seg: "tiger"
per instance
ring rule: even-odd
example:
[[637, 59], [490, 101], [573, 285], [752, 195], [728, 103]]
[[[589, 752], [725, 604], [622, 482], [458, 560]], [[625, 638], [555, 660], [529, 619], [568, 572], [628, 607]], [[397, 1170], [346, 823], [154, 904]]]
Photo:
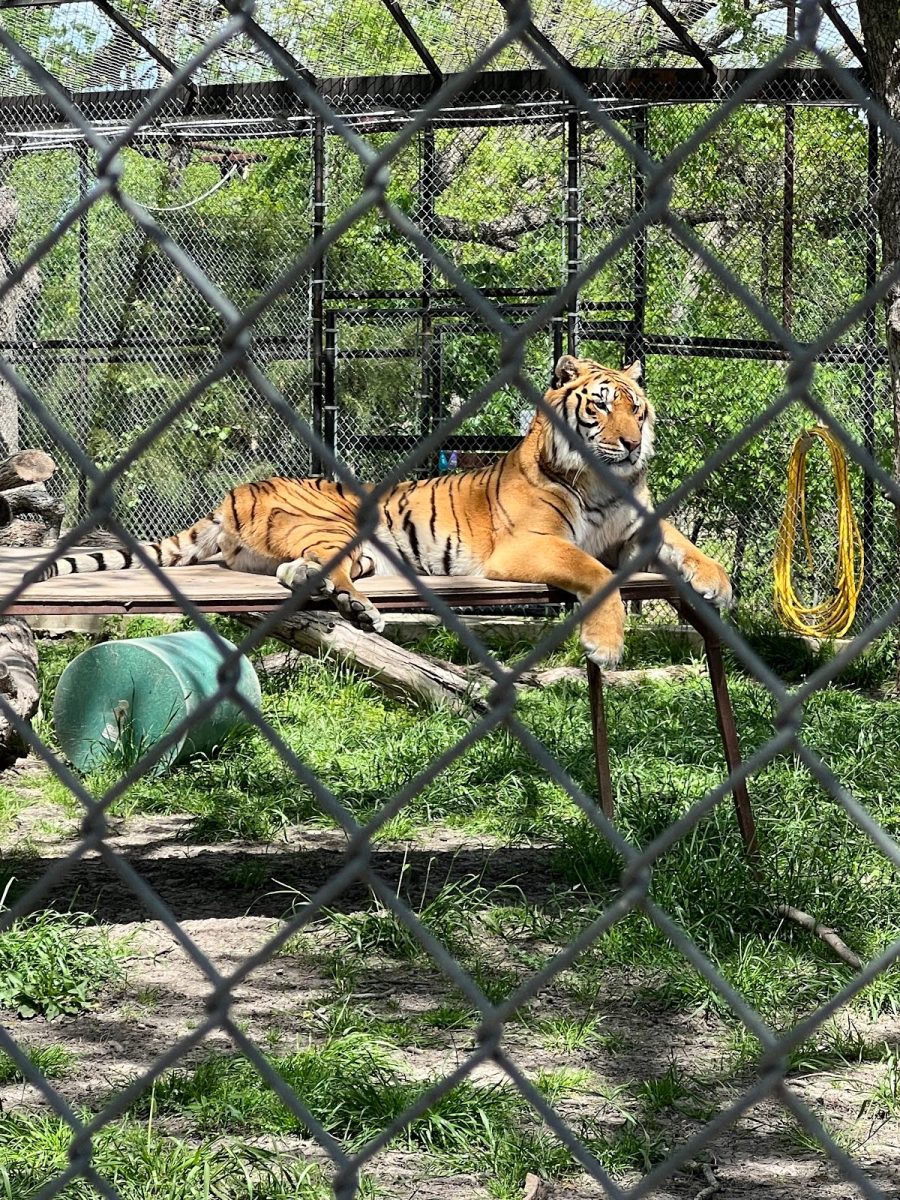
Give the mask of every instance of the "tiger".
[[[342, 614], [364, 632], [382, 632], [385, 618], [356, 584], [361, 578], [397, 573], [385, 546], [420, 576], [461, 575], [549, 585], [586, 601], [609, 581], [612, 571], [638, 551], [640, 515], [626, 497], [630, 494], [644, 510], [653, 508], [646, 475], [654, 447], [655, 412], [642, 387], [640, 362], [618, 369], [566, 353], [557, 362], [544, 400], [568, 430], [568, 438], [539, 407], [521, 441], [493, 463], [473, 470], [396, 483], [377, 499], [376, 533], [339, 557], [358, 531], [359, 496], [343, 484], [323, 478], [269, 478], [235, 486], [214, 511], [188, 528], [142, 548], [162, 568], [196, 565], [219, 555], [231, 569], [274, 575], [287, 589], [316, 586]], [[679, 573], [704, 599], [721, 608], [731, 605], [732, 588], [725, 570], [667, 521], [660, 521], [656, 557]], [[605, 670], [616, 665], [623, 655], [625, 610], [617, 590], [583, 615], [579, 631], [586, 657]], [[56, 559], [44, 572], [45, 579], [77, 572], [129, 568], [141, 565], [127, 549], [104, 550]], [[583, 449], [598, 458], [625, 490], [624, 496], [587, 465]]]

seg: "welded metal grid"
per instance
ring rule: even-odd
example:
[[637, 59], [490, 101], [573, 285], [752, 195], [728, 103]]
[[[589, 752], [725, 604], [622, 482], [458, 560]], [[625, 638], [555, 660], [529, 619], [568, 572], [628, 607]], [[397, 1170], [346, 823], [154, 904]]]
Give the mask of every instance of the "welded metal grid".
[[[508, 0], [506, 29], [463, 76], [446, 82], [423, 112], [377, 150], [346, 126], [302, 75], [268, 43], [265, 50], [305, 105], [350, 147], [362, 166], [362, 183], [355, 202], [304, 246], [285, 273], [243, 311], [232, 304], [186, 250], [121, 186], [123, 149], [156, 109], [215, 52], [240, 35], [257, 38], [248, 3], [235, 2], [215, 34], [117, 137], [106, 138], [93, 129], [52, 76], [0, 28], [0, 43], [92, 148], [97, 164], [90, 184], [64, 218], [0, 284], [0, 300], [98, 203], [112, 202], [155, 244], [214, 314], [218, 359], [107, 467], [101, 470], [8, 361], [0, 357], [0, 374], [32, 416], [73, 460], [89, 482], [88, 512], [53, 551], [64, 554], [102, 522], [116, 531], [222, 654], [218, 690], [104, 793], [95, 797], [0, 697], [5, 715], [85, 808], [80, 842], [0, 917], [0, 930], [28, 912], [89, 852], [96, 852], [166, 927], [210, 984], [206, 1017], [88, 1122], [80, 1118], [2, 1028], [0, 1045], [73, 1132], [70, 1165], [35, 1194], [43, 1200], [60, 1194], [69, 1181], [82, 1176], [107, 1200], [119, 1193], [91, 1164], [92, 1137], [213, 1030], [225, 1031], [335, 1164], [334, 1196], [341, 1200], [357, 1195], [360, 1171], [399, 1131], [482, 1062], [493, 1060], [609, 1197], [625, 1194], [507, 1054], [503, 1042], [504, 1022], [627, 912], [640, 908], [712, 985], [764, 1047], [755, 1082], [626, 1193], [644, 1197], [762, 1098], [775, 1097], [816, 1140], [866, 1197], [884, 1196], [786, 1082], [786, 1055], [900, 956], [900, 940], [885, 949], [824, 1005], [789, 1032], [776, 1036], [650, 895], [652, 864], [729, 793], [730, 786], [790, 749], [894, 866], [900, 868], [900, 850], [802, 739], [802, 703], [900, 616], [900, 599], [893, 602], [832, 660], [795, 690], [788, 690], [738, 635], [673, 572], [665, 570], [684, 601], [699, 611], [775, 699], [778, 710], [774, 736], [646, 847], [629, 845], [516, 715], [514, 683], [630, 575], [652, 560], [656, 524], [758, 434], [795, 404], [829, 424], [851, 457], [897, 503], [900, 489], [821, 402], [813, 381], [819, 359], [881, 299], [900, 273], [898, 264], [811, 341], [800, 342], [671, 209], [674, 175], [683, 161], [744, 101], [799, 53], [813, 55], [849, 97], [877, 122], [884, 136], [900, 142], [900, 127], [875, 106], [857, 82], [815, 44], [819, 13], [811, 0], [802, 7], [796, 46], [787, 47], [745, 82], [689, 137], [659, 162], [618, 127], [531, 35], [529, 9], [522, 0]], [[361, 500], [361, 525], [353, 544], [374, 534], [379, 495], [429, 456], [500, 387], [515, 386], [526, 404], [540, 406], [565, 438], [573, 435], [546, 406], [523, 368], [527, 341], [570, 304], [583, 286], [651, 223], [662, 223], [748, 310], [788, 357], [786, 386], [652, 512], [641, 512], [646, 543], [641, 555], [551, 633], [513, 671], [496, 663], [471, 632], [387, 546], [384, 551], [495, 680], [489, 709], [454, 747], [442, 753], [362, 827], [283, 742], [266, 720], [237, 694], [238, 654], [257, 645], [280, 620], [308, 600], [317, 580], [293, 594], [231, 653], [209, 622], [140, 548], [115, 504], [115, 489], [126, 471], [210, 387], [235, 375]], [[643, 206], [558, 292], [521, 323], [512, 325], [427, 238], [413, 219], [390, 202], [391, 165], [446, 98], [516, 39], [522, 39], [581, 113], [635, 160], [647, 181]], [[473, 742], [503, 723], [615, 848], [625, 864], [618, 897], [605, 911], [500, 1005], [491, 1004], [465, 971], [378, 874], [371, 863], [372, 836], [404, 803]], [[275, 386], [253, 343], [257, 323], [356, 221], [376, 210], [463, 296], [473, 315], [499, 342], [498, 366], [488, 381], [414, 448], [370, 493], [363, 493], [351, 473]], [[359, 1152], [350, 1154], [325, 1131], [230, 1015], [235, 987], [353, 883], [366, 882], [482, 1015], [474, 1051]], [[239, 706], [348, 838], [345, 865], [269, 941], [228, 976], [219, 972], [188, 936], [156, 893], [106, 842], [108, 807], [165, 755], [191, 725], [226, 697]], [[27, 584], [25, 579], [4, 600], [11, 604]]]

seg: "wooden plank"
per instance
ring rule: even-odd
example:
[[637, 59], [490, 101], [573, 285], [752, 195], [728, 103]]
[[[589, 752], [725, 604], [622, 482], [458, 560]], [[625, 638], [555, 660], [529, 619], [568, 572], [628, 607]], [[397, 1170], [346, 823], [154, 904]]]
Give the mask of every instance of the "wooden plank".
[[[66, 576], [31, 585], [15, 600], [3, 608], [4, 613], [24, 615], [55, 614], [105, 614], [110, 615], [178, 613], [181, 604], [148, 571], [137, 569]], [[274, 611], [288, 598], [284, 588], [272, 577], [232, 571], [219, 562], [194, 567], [172, 569], [165, 573], [175, 587], [204, 612], [229, 613]], [[428, 588], [454, 607], [485, 606], [517, 606], [571, 601], [567, 594], [540, 584], [490, 580], [474, 577], [430, 577], [426, 581]], [[431, 606], [411, 581], [398, 575], [359, 580], [359, 586], [383, 611], [427, 611]], [[46, 550], [17, 549], [0, 551], [0, 603], [21, 580], [24, 573], [46, 558]], [[677, 596], [673, 587], [662, 576], [643, 573], [632, 578], [620, 591], [625, 600], [669, 599]], [[329, 607], [322, 601], [314, 607]]]

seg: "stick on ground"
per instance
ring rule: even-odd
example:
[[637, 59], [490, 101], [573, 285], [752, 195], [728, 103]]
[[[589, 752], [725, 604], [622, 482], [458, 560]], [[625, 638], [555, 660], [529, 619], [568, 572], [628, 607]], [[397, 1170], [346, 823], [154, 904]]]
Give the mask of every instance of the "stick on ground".
[[822, 925], [811, 915], [790, 905], [783, 904], [778, 906], [777, 911], [780, 915], [813, 933], [826, 943], [838, 957], [856, 970], [860, 969], [862, 965], [860, 958], [853, 952], [832, 928]]

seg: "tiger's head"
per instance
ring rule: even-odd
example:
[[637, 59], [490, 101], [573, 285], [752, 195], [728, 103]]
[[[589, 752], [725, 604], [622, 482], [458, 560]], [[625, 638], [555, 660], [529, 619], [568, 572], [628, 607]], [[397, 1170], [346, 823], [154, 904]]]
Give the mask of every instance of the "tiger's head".
[[[625, 480], [642, 474], [653, 452], [654, 412], [639, 384], [641, 364], [636, 362], [620, 370], [606, 367], [590, 359], [565, 355], [556, 363], [553, 382], [545, 398], [570, 428], [576, 440], [581, 439], [597, 457]], [[558, 430], [547, 428], [545, 436], [545, 447], [550, 453], [556, 467], [562, 470], [580, 470], [585, 460]]]

